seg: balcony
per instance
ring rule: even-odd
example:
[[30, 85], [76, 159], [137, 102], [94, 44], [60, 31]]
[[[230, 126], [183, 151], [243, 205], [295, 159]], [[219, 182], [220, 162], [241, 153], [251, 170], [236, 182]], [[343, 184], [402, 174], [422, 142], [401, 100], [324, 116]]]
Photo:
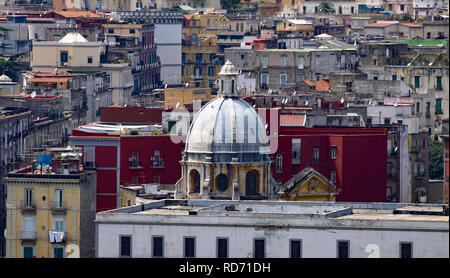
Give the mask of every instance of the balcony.
[[34, 201], [33, 200], [29, 201], [25, 201], [23, 199], [20, 203], [20, 208], [23, 214], [24, 213], [36, 213], [36, 206]]
[[55, 201], [51, 203], [50, 209], [53, 215], [54, 214], [65, 214], [67, 209], [66, 203], [63, 201]]
[[151, 162], [151, 167], [154, 168], [163, 168], [165, 167], [164, 163], [164, 159], [163, 161], [160, 157], [152, 157], [150, 158]]
[[55, 231], [49, 231], [49, 241], [52, 243], [62, 243], [66, 241], [66, 234], [65, 232]]
[[37, 238], [36, 231], [25, 231], [21, 230], [19, 234], [19, 238], [20, 240], [29, 241], [35, 241]]

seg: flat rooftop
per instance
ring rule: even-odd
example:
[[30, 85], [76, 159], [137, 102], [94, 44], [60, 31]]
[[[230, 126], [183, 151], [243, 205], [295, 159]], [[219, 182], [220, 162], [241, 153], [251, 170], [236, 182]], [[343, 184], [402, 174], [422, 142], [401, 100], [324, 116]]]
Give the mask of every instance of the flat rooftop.
[[164, 199], [141, 205], [131, 206], [102, 212], [98, 214], [122, 214], [145, 215], [180, 216], [186, 215], [193, 216], [216, 216], [239, 217], [273, 217], [278, 218], [282, 217], [295, 218], [329, 218], [347, 220], [384, 220], [407, 221], [448, 222], [449, 218], [448, 213], [448, 207], [438, 204], [416, 204], [394, 203], [382, 203], [312, 202], [276, 201], [244, 201], [216, 200], [190, 200]]

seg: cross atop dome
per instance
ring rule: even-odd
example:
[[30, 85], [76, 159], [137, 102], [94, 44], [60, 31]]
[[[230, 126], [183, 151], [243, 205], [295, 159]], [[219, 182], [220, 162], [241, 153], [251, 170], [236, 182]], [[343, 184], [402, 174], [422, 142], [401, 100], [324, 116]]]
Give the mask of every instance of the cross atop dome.
[[237, 69], [235, 67], [231, 62], [230, 60], [227, 60], [225, 64], [222, 67], [219, 73], [218, 74], [220, 78], [220, 87], [218, 92], [218, 96], [225, 97], [239, 97], [239, 93], [237, 89], [237, 77], [239, 73]]

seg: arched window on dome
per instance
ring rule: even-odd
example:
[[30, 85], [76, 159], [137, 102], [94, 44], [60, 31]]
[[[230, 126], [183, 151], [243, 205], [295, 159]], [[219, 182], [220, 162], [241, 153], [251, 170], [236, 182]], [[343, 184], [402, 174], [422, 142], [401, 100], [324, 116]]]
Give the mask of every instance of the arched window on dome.
[[227, 175], [223, 174], [219, 174], [216, 178], [216, 189], [221, 192], [223, 192], [227, 190], [229, 185], [229, 180]]
[[252, 195], [257, 195], [258, 193], [259, 175], [258, 171], [254, 170], [250, 170], [252, 171], [247, 172], [246, 177], [246, 194], [247, 196]]
[[190, 176], [189, 174], [190, 180], [189, 178], [190, 189], [191, 193], [200, 193], [200, 175], [198, 171], [194, 169], [190, 171]]

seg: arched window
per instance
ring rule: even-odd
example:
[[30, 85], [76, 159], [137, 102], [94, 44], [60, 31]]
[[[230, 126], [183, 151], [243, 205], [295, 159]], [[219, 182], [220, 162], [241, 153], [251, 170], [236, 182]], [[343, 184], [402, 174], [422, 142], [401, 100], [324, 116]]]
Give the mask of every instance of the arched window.
[[192, 193], [200, 193], [200, 175], [198, 171], [196, 170], [191, 170], [190, 175], [190, 188]]
[[257, 176], [255, 172], [256, 171], [249, 171], [246, 175], [246, 195], [253, 195], [258, 194], [257, 185]]
[[218, 190], [223, 192], [227, 190], [228, 188], [229, 183], [228, 178], [225, 174], [219, 174], [216, 178], [216, 187]]

